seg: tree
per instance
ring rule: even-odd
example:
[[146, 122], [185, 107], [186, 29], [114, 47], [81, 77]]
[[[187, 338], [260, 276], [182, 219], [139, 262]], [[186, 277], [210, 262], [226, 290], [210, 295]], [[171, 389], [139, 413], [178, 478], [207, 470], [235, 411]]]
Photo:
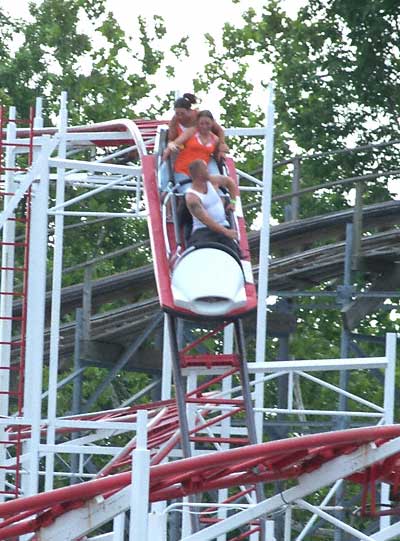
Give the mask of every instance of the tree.
[[[287, 158], [289, 149], [302, 153], [323, 152], [348, 145], [371, 143], [397, 138], [400, 107], [395, 98], [399, 77], [398, 30], [400, 7], [396, 1], [355, 2], [311, 0], [299, 12], [297, 18], [293, 20], [284, 13], [278, 1], [272, 0], [265, 5], [260, 16], [252, 8], [243, 14], [244, 25], [237, 28], [228, 23], [224, 26], [223, 42], [224, 52], [217, 51], [210, 37], [210, 48], [212, 60], [198, 81], [199, 88], [215, 85], [224, 92], [223, 104], [226, 112], [225, 123], [233, 118], [244, 123], [257, 123], [263, 117], [249, 105], [255, 84], [249, 69], [249, 62], [258, 62], [261, 86], [267, 85], [271, 69], [276, 91], [276, 159]], [[399, 156], [393, 149], [387, 152], [381, 151], [378, 159], [377, 154], [330, 157], [305, 166], [303, 173], [303, 185], [311, 185], [321, 180], [334, 180], [376, 169], [378, 162], [394, 168]], [[385, 181], [378, 180], [373, 187], [373, 198], [387, 196]], [[327, 203], [344, 206], [345, 202], [334, 189]], [[277, 188], [283, 191], [287, 185], [288, 177], [276, 175]], [[310, 210], [311, 205], [321, 211], [325, 206], [314, 197], [305, 210]], [[224, 90], [228, 83], [233, 90], [232, 95]]]
[[[16, 105], [19, 118], [27, 118], [36, 97], [43, 96], [45, 125], [54, 125], [59, 108], [60, 92], [66, 90], [68, 94], [69, 124], [76, 125], [124, 117], [133, 118], [140, 115], [140, 100], [149, 95], [154, 86], [150, 78], [159, 70], [164, 55], [158, 47], [166, 31], [161, 18], [155, 17], [151, 29], [145, 19], [139, 19], [138, 43], [125, 34], [111, 13], [107, 12], [105, 0], [45, 0], [39, 3], [33, 2], [29, 5], [30, 17], [29, 21], [12, 19], [0, 7], [0, 103], [5, 106]], [[131, 220], [95, 221], [89, 225], [80, 224], [76, 218], [66, 217], [64, 243], [64, 269], [146, 239], [148, 235], [145, 220]], [[147, 247], [127, 253], [122, 257], [107, 260], [96, 266], [93, 278], [108, 275], [148, 263], [151, 258]], [[89, 199], [85, 202], [88, 211], [129, 210], [132, 205], [132, 192], [119, 192], [113, 191]], [[129, 375], [116, 381], [122, 400], [149, 376]], [[93, 367], [91, 376], [85, 384], [84, 391], [90, 393], [104, 376], [104, 372]], [[63, 274], [63, 286], [82, 282], [83, 271]], [[67, 387], [60, 398], [60, 408], [68, 411], [70, 399]], [[113, 398], [109, 392], [97, 407], [114, 407]], [[67, 187], [68, 195], [76, 196], [84, 189]], [[48, 253], [50, 257], [53, 239], [50, 232]], [[137, 296], [148, 295], [148, 292], [137, 292]], [[54, 198], [54, 185], [49, 196]], [[51, 272], [51, 256], [47, 269]], [[69, 321], [75, 316], [68, 314]]]
[[[39, 4], [31, 3], [29, 8], [32, 21], [12, 20], [0, 9], [0, 18], [2, 22], [0, 56], [2, 61], [0, 71], [0, 86], [2, 90], [2, 102], [17, 104], [21, 115], [26, 114], [28, 105], [33, 103], [36, 96], [45, 96], [47, 118], [57, 113], [59, 96], [62, 90], [68, 91], [71, 108], [71, 123], [105, 120], [110, 118], [133, 117], [135, 106], [140, 99], [148, 95], [154, 84], [149, 82], [149, 76], [158, 70], [163, 59], [163, 53], [157, 49], [156, 41], [162, 39], [166, 31], [162, 21], [158, 16], [154, 20], [154, 35], [149, 31], [144, 20], [140, 18], [138, 50], [134, 50], [136, 43], [124, 33], [111, 13], [107, 12], [105, 0], [46, 0]], [[14, 43], [21, 39], [23, 43], [14, 50]], [[84, 32], [82, 21], [88, 30]]]

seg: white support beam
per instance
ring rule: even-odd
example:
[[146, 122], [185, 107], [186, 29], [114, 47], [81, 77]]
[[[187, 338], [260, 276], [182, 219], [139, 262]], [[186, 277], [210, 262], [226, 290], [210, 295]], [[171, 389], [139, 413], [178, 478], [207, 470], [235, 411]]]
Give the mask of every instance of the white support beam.
[[224, 132], [226, 136], [260, 136], [265, 137], [268, 133], [268, 128], [264, 127], [260, 128], [225, 128]]
[[379, 531], [371, 536], [374, 541], [386, 541], [396, 538], [394, 539], [399, 539], [400, 533], [400, 521], [392, 525]]
[[[396, 356], [397, 336], [395, 333], [387, 333], [386, 338], [386, 356], [388, 360], [388, 367], [385, 372], [384, 389], [384, 424], [393, 424], [394, 420], [395, 394], [396, 366], [397, 354]], [[390, 504], [390, 486], [385, 483], [381, 483], [380, 500], [382, 506], [386, 506]], [[391, 523], [391, 515], [382, 515], [380, 518], [380, 528], [383, 529], [390, 527]]]
[[98, 430], [115, 430], [132, 431], [136, 431], [137, 427], [137, 423], [135, 422], [110, 421], [92, 420], [84, 420], [84, 416], [82, 416], [82, 420], [69, 420], [65, 418], [55, 420], [55, 428], [66, 428], [78, 430], [85, 430], [89, 429]]
[[129, 485], [119, 492], [106, 499], [98, 498], [93, 499], [86, 503], [82, 508], [66, 513], [60, 517], [52, 524], [46, 527], [41, 528], [37, 534], [37, 541], [72, 541], [85, 535], [129, 509], [131, 488]]
[[[307, 523], [303, 529], [297, 537], [295, 541], [302, 541], [307, 538], [308, 533], [311, 529], [317, 519], [317, 515], [313, 515]], [[339, 489], [343, 482], [342, 480], [338, 480], [330, 489], [322, 501], [320, 507], [327, 505], [332, 497], [336, 494], [337, 490]]]
[[148, 536], [148, 522], [149, 490], [150, 458], [150, 452], [147, 448], [147, 422], [148, 414], [147, 410], [138, 410], [138, 417], [137, 446], [132, 455], [132, 477], [130, 501], [130, 518], [129, 541], [147, 540]]
[[374, 541], [373, 538], [365, 534], [350, 526], [333, 516], [319, 508], [310, 504], [302, 499], [300, 499], [295, 501], [299, 507], [309, 511], [319, 516], [328, 522], [348, 533], [354, 537], [359, 539], [362, 541]]
[[101, 163], [93, 161], [89, 161], [55, 158], [51, 158], [47, 161], [49, 162], [49, 167], [53, 167], [69, 169], [74, 169], [78, 171], [94, 171], [134, 176], [141, 175], [142, 169], [134, 166]]
[[85, 445], [74, 445], [73, 443], [69, 445], [61, 444], [42, 444], [38, 447], [41, 455], [48, 454], [55, 454], [53, 453], [62, 454], [77, 454], [92, 455], [90, 454], [99, 455], [109, 455], [114, 456], [120, 453], [123, 448], [121, 447], [107, 446]]
[[[56, 436], [55, 430], [55, 422], [57, 415], [57, 391], [59, 360], [60, 326], [61, 312], [62, 267], [63, 263], [64, 225], [64, 220], [63, 216], [56, 216], [54, 224], [54, 240], [52, 282], [51, 315], [50, 318], [50, 341], [48, 387], [48, 402], [47, 407], [48, 423], [46, 437], [46, 443], [50, 445], [54, 444]], [[60, 100], [59, 125], [58, 140], [59, 138], [58, 156], [65, 159], [67, 147], [65, 137], [67, 130], [68, 119], [67, 102], [67, 93], [62, 91]], [[56, 204], [61, 204], [65, 198], [65, 169], [61, 168], [57, 169], [56, 194]], [[55, 456], [49, 453], [46, 457], [45, 472], [46, 470], [45, 483], [45, 489], [50, 491], [53, 487], [54, 460]]]
[[117, 176], [117, 178], [110, 178], [107, 183], [103, 183], [99, 186], [90, 191], [63, 202], [62, 203], [51, 208], [49, 210], [54, 212], [75, 204], [82, 201], [92, 197], [106, 190], [111, 189], [115, 186], [121, 183], [126, 181], [128, 177], [126, 175], [122, 177]]
[[46, 137], [41, 155], [38, 160], [42, 167], [38, 172], [40, 181], [32, 184], [30, 227], [30, 240], [28, 270], [27, 306], [24, 401], [24, 414], [28, 414], [32, 420], [31, 435], [28, 445], [30, 458], [26, 465], [28, 475], [24, 484], [25, 495], [32, 495], [37, 493], [39, 488], [39, 449], [41, 434], [40, 429], [41, 425], [42, 405], [41, 400], [42, 386], [45, 319], [46, 268], [47, 260], [48, 234], [47, 211], [49, 187], [48, 169], [45, 160], [48, 156], [52, 145], [51, 141]]
[[[268, 89], [268, 95], [266, 117], [266, 126], [264, 134], [263, 177], [262, 206], [261, 211], [262, 222], [261, 226], [259, 248], [259, 277], [257, 294], [258, 296], [257, 302], [256, 345], [256, 363], [265, 363], [267, 328], [267, 306], [269, 271], [270, 237], [270, 225], [272, 194], [273, 156], [274, 134], [274, 118], [275, 114], [274, 103], [274, 93], [272, 84], [270, 83]], [[262, 441], [263, 431], [263, 414], [258, 411], [255, 415], [255, 422], [258, 443]], [[264, 393], [260, 385], [256, 389], [254, 406], [257, 408], [262, 408], [264, 404]], [[262, 379], [262, 374], [255, 372], [255, 379], [256, 383]]]
[[[90, 143], [94, 141], [105, 140], [109, 141], [113, 140], [120, 141], [132, 141], [132, 137], [130, 134], [122, 132], [106, 132], [108, 131], [100, 132], [94, 132], [68, 132], [66, 136], [66, 140], [70, 142], [78, 141], [80, 145], [81, 141], [86, 141]], [[134, 149], [137, 146], [133, 146]]]
[[125, 539], [125, 529], [126, 515], [127, 514], [123, 513], [113, 518], [113, 534], [112, 541], [124, 541]]
[[[365, 370], [379, 368], [387, 368], [388, 362], [386, 357], [359, 357], [361, 358], [339, 359], [300, 360], [265, 362], [251, 362], [248, 366], [249, 373], [253, 374], [260, 373], [265, 373], [288, 372], [293, 371], [297, 372], [301, 371], [308, 372], [316, 371], [320, 372], [327, 371], [350, 370]], [[213, 367], [196, 370], [198, 375], [215, 375], [223, 373], [223, 369], [219, 367]], [[190, 368], [183, 369], [183, 374], [187, 375], [196, 369]]]

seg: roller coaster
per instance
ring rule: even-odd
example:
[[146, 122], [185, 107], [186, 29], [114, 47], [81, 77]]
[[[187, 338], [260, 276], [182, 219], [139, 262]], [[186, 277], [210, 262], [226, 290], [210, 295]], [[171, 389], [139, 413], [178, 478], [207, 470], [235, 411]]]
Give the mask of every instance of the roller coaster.
[[[271, 227], [274, 116], [273, 93], [270, 88], [265, 128], [229, 128], [226, 136], [263, 138], [263, 179], [239, 170], [232, 157], [227, 158], [227, 170], [241, 191], [252, 190], [259, 194], [262, 222], [258, 231], [247, 230], [240, 197], [232, 220], [239, 232], [241, 258], [214, 244], [187, 250], [176, 209], [180, 202], [174, 187], [162, 202], [156, 177], [166, 122], [148, 120], [117, 120], [85, 126], [68, 126], [67, 95], [62, 93], [57, 127], [43, 127], [40, 99], [26, 122], [17, 118], [14, 107], [0, 114], [0, 170], [4, 205], [0, 220], [3, 235], [0, 299], [0, 539], [9, 540], [198, 540], [300, 541], [304, 539], [357, 539], [381, 541], [400, 538], [397, 504], [400, 474], [400, 426], [394, 423], [396, 335], [387, 334], [384, 356], [270, 361], [265, 349], [267, 331], [284, 335], [295, 322], [289, 315], [267, 312], [267, 296], [285, 288], [294, 297], [300, 283], [332, 279], [346, 263], [346, 240], [270, 259], [270, 243], [283, 251], [305, 239], [321, 240], [348, 225], [350, 210]], [[65, 217], [77, 218], [80, 226], [98, 220], [148, 220], [152, 264], [108, 277], [62, 288]], [[79, 385], [89, 356], [115, 376], [128, 366], [162, 376], [113, 410], [91, 412], [90, 400], [82, 408]], [[360, 239], [363, 256], [373, 262], [378, 254], [396, 259], [399, 231], [394, 228]], [[363, 222], [386, 227], [397, 222], [400, 205], [392, 201], [364, 208]], [[380, 404], [351, 392], [351, 381], [361, 373], [379, 375], [383, 387]], [[92, 211], [84, 207], [87, 199], [116, 190], [130, 195], [130, 208]], [[375, 298], [353, 300], [347, 280], [342, 291], [344, 317], [350, 330]], [[300, 388], [303, 381], [334, 398], [340, 408], [318, 409], [303, 403]], [[73, 411], [69, 415], [58, 416], [58, 388], [74, 381]], [[341, 419], [342, 429], [305, 433], [310, 418]], [[134, 300], [91, 319], [89, 306], [119, 299]], [[387, 287], [397, 288], [397, 273], [381, 270], [386, 282], [371, 285], [382, 299]], [[294, 428], [290, 437], [277, 437], [273, 422], [286, 417]], [[155, 332], [162, 336], [162, 354], [154, 357], [145, 342]], [[357, 504], [342, 505], [345, 483], [360, 495]], [[265, 389], [274, 382], [283, 390], [284, 402], [272, 401]], [[162, 388], [157, 400], [131, 405], [158, 385]], [[74, 323], [63, 320], [63, 315], [82, 305], [85, 309]], [[51, 254], [51, 289], [46, 292], [47, 262]], [[59, 370], [71, 366], [71, 375], [59, 382]], [[255, 352], [249, 356], [246, 338], [254, 336]], [[93, 397], [92, 403], [110, 381], [107, 377]], [[119, 157], [134, 154], [133, 160], [118, 164]], [[48, 363], [48, 384], [44, 389], [43, 372]], [[140, 294], [145, 289], [158, 292], [143, 299]], [[353, 524], [347, 519], [350, 506]]]

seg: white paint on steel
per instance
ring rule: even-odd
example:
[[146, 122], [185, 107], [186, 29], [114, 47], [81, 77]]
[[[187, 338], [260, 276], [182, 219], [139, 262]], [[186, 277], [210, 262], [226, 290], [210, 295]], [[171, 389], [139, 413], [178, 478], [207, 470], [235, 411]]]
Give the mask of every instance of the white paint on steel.
[[285, 509], [284, 520], [284, 541], [291, 541], [292, 525], [292, 507], [291, 505], [287, 505]]
[[[304, 360], [287, 361], [261, 362], [255, 362], [249, 363], [248, 369], [250, 373], [279, 373], [278, 375], [284, 374], [292, 370], [309, 372], [316, 371], [358, 370], [366, 369], [379, 368], [387, 368], [387, 361], [386, 357], [360, 357], [362, 358], [338, 359]], [[219, 367], [212, 367], [209, 369], [199, 369], [201, 374], [219, 374], [224, 371]], [[183, 372], [186, 374], [192, 369], [190, 368]]]
[[147, 448], [147, 422], [148, 414], [147, 410], [139, 410], [137, 413], [137, 445], [132, 454], [132, 478], [130, 504], [130, 520], [129, 541], [147, 540], [148, 535], [147, 527], [148, 519], [149, 491], [150, 452]]
[[[24, 408], [24, 414], [28, 413], [32, 423], [32, 431], [29, 443], [30, 459], [26, 469], [29, 475], [26, 488], [28, 495], [37, 494], [38, 488], [40, 429], [42, 416], [41, 403], [44, 343], [45, 317], [46, 271], [47, 259], [47, 211], [49, 184], [48, 169], [43, 164], [39, 182], [32, 185], [30, 228], [30, 244], [28, 268], [27, 314], [26, 337]], [[49, 151], [44, 144], [43, 149], [44, 156]]]
[[39, 157], [28, 171], [23, 177], [23, 179], [19, 184], [13, 195], [10, 199], [6, 209], [0, 214], [0, 229], [2, 229], [7, 220], [12, 217], [15, 210], [34, 180], [41, 176], [43, 170], [48, 168], [48, 161], [51, 153], [57, 145], [57, 141], [53, 140], [49, 143], [49, 140], [47, 136], [43, 136], [42, 141], [43, 145], [43, 149]]
[[[262, 206], [261, 210], [262, 218], [262, 222], [260, 234], [259, 255], [258, 291], [256, 349], [256, 362], [265, 362], [267, 330], [267, 306], [269, 263], [270, 229], [271, 201], [272, 195], [273, 154], [274, 136], [274, 95], [272, 83], [268, 88], [268, 96], [266, 118], [266, 126], [264, 142], [263, 177]], [[258, 442], [262, 442], [263, 426], [263, 416], [259, 413], [255, 413], [255, 419]], [[263, 390], [260, 386], [256, 388], [255, 407], [259, 408], [263, 406], [264, 398], [264, 394]], [[256, 381], [262, 377], [256, 374]]]
[[399, 521], [388, 527], [383, 529], [376, 533], [372, 535], [372, 539], [375, 541], [388, 541], [392, 539], [398, 539], [400, 534], [400, 521]]
[[363, 541], [374, 541], [373, 538], [367, 535], [352, 527], [321, 509], [315, 506], [310, 504], [306, 501], [302, 499], [298, 499], [295, 503], [300, 507], [313, 513], [319, 516], [328, 522], [339, 528], [345, 532]]
[[94, 161], [85, 161], [68, 159], [61, 157], [49, 158], [49, 166], [66, 169], [74, 169], [74, 171], [93, 171], [117, 174], [126, 175], [137, 175], [141, 173], [141, 168], [127, 165], [107, 164]]
[[[388, 366], [385, 372], [384, 397], [384, 424], [393, 424], [394, 420], [395, 392], [396, 362], [396, 353], [397, 337], [395, 333], [388, 333], [386, 336], [386, 355], [388, 362]], [[380, 500], [384, 508], [391, 503], [390, 500], [390, 486], [385, 483], [381, 483]], [[382, 529], [390, 527], [391, 523], [391, 515], [380, 516], [380, 528]]]
[[[48, 417], [47, 437], [46, 441], [48, 445], [54, 445], [55, 441], [55, 425], [57, 405], [57, 388], [59, 356], [61, 300], [63, 252], [64, 217], [58, 214], [55, 219], [53, 262], [52, 285], [51, 319], [50, 326], [50, 349], [49, 358], [48, 405], [47, 409]], [[61, 97], [59, 120], [59, 140], [58, 155], [61, 159], [65, 158], [67, 146], [65, 136], [67, 129], [68, 116], [67, 105], [67, 92], [62, 92]], [[65, 196], [65, 169], [60, 166], [57, 170], [56, 195], [56, 205], [60, 205], [64, 202]], [[46, 465], [45, 488], [47, 491], [53, 489], [54, 454], [48, 454], [46, 457]]]

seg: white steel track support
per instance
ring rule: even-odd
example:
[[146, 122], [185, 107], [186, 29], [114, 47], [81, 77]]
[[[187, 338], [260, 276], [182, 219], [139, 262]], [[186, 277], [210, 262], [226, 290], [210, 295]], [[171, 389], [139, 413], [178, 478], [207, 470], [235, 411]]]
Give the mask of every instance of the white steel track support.
[[386, 528], [382, 529], [378, 532], [372, 535], [372, 539], [375, 541], [387, 541], [393, 539], [398, 539], [400, 534], [400, 521]]
[[[51, 321], [50, 334], [50, 346], [48, 396], [48, 412], [47, 445], [54, 445], [55, 441], [55, 425], [57, 402], [58, 356], [59, 350], [60, 328], [61, 297], [62, 277], [63, 245], [63, 238], [64, 218], [62, 214], [55, 215], [55, 223], [52, 286]], [[66, 144], [67, 122], [68, 117], [67, 108], [67, 95], [64, 91], [61, 96], [59, 119], [59, 142], [58, 155], [62, 160], [66, 155]], [[64, 201], [65, 187], [65, 168], [59, 167], [57, 171], [56, 194], [56, 205], [62, 205]], [[46, 464], [45, 489], [50, 491], [53, 487], [54, 459], [54, 454], [51, 453], [46, 456]]]
[[301, 508], [310, 511], [315, 514], [319, 516], [328, 522], [339, 528], [345, 532], [348, 533], [354, 537], [363, 541], [373, 541], [373, 538], [344, 523], [340, 520], [319, 508], [315, 506], [310, 504], [306, 501], [302, 499], [298, 499], [295, 503]]
[[41, 528], [37, 534], [37, 541], [73, 541], [89, 533], [129, 509], [130, 501], [131, 485], [123, 489], [106, 500], [100, 497], [89, 501], [85, 506], [77, 510], [68, 512], [59, 518], [52, 524], [46, 527]]
[[[161, 400], [169, 400], [172, 395], [172, 370], [171, 347], [168, 323], [166, 314], [164, 314], [163, 337], [162, 365], [161, 388]], [[149, 515], [149, 531], [154, 532], [154, 539], [167, 540], [167, 517], [165, 512], [166, 506], [166, 501], [153, 503], [151, 506], [151, 511]], [[168, 460], [167, 456], [164, 461]]]
[[147, 448], [147, 410], [139, 410], [137, 416], [137, 446], [132, 455], [132, 478], [130, 504], [130, 526], [129, 541], [147, 540], [151, 541], [151, 537], [148, 537], [148, 527], [149, 485], [150, 461], [150, 452]]
[[125, 520], [126, 516], [125, 513], [121, 513], [114, 518], [113, 523], [113, 533], [109, 534], [111, 535], [111, 540], [114, 541], [124, 541], [125, 535]]
[[[388, 333], [386, 336], [386, 356], [388, 363], [385, 373], [384, 388], [384, 424], [393, 424], [394, 420], [395, 390], [396, 362], [396, 354], [397, 336], [393, 333]], [[387, 483], [382, 483], [381, 486], [380, 498], [381, 504], [386, 505], [390, 504], [390, 487]], [[380, 529], [388, 528], [391, 523], [391, 519], [390, 515], [380, 517]]]
[[0, 214], [0, 229], [2, 229], [7, 221], [12, 216], [20, 201], [35, 179], [40, 178], [44, 168], [48, 168], [49, 157], [52, 151], [57, 145], [57, 141], [51, 138], [51, 143], [48, 142], [48, 136], [44, 135], [42, 139], [42, 151], [46, 146], [46, 152], [41, 152], [37, 160], [32, 165], [28, 172], [24, 176], [22, 181], [16, 189], [14, 194], [10, 199], [6, 209]]
[[[269, 260], [270, 240], [270, 223], [272, 188], [273, 156], [274, 132], [274, 94], [272, 84], [270, 84], [268, 90], [268, 95], [266, 119], [266, 130], [264, 142], [263, 180], [262, 203], [262, 222], [260, 234], [259, 252], [258, 297], [257, 313], [256, 354], [256, 362], [264, 362], [265, 360], [267, 329], [267, 307]], [[263, 385], [257, 385], [257, 381], [263, 377], [257, 374], [255, 376], [256, 385], [255, 408], [262, 408], [264, 404], [264, 398]], [[263, 414], [259, 412], [255, 412], [255, 422], [258, 442], [262, 442], [263, 426]]]
[[287, 505], [284, 516], [284, 541], [291, 541], [292, 520], [292, 507], [291, 505]]
[[[29, 443], [30, 456], [26, 464], [27, 476], [26, 495], [36, 494], [38, 490], [39, 466], [40, 427], [42, 418], [41, 405], [43, 362], [45, 319], [46, 268], [47, 258], [47, 213], [49, 182], [48, 167], [43, 167], [38, 182], [33, 183], [32, 192], [30, 237], [27, 309], [26, 342], [26, 356], [24, 402], [24, 416], [31, 420], [32, 433]], [[50, 150], [49, 138], [45, 137], [41, 154], [46, 155]]]
[[[325, 497], [322, 501], [320, 506], [322, 507], [328, 504], [330, 500], [336, 493], [344, 481], [338, 479], [330, 489]], [[317, 515], [315, 513], [311, 518], [303, 529], [301, 533], [297, 536], [295, 541], [303, 541], [306, 537], [317, 519]]]
[[[224, 328], [224, 333], [223, 354], [233, 354], [234, 325], [230, 324]], [[232, 388], [232, 376], [228, 376], [222, 380], [222, 391], [227, 398], [232, 398], [231, 390]], [[227, 417], [221, 421], [221, 437], [229, 437], [231, 430], [231, 417]], [[222, 489], [218, 491], [218, 503], [222, 502], [227, 499], [229, 494], [227, 489]], [[227, 508], [221, 505], [218, 509], [218, 519], [224, 519], [227, 517]], [[218, 537], [217, 541], [226, 541], [226, 535], [224, 534]], [[229, 448], [228, 444], [221, 443], [221, 450], [226, 450]]]

